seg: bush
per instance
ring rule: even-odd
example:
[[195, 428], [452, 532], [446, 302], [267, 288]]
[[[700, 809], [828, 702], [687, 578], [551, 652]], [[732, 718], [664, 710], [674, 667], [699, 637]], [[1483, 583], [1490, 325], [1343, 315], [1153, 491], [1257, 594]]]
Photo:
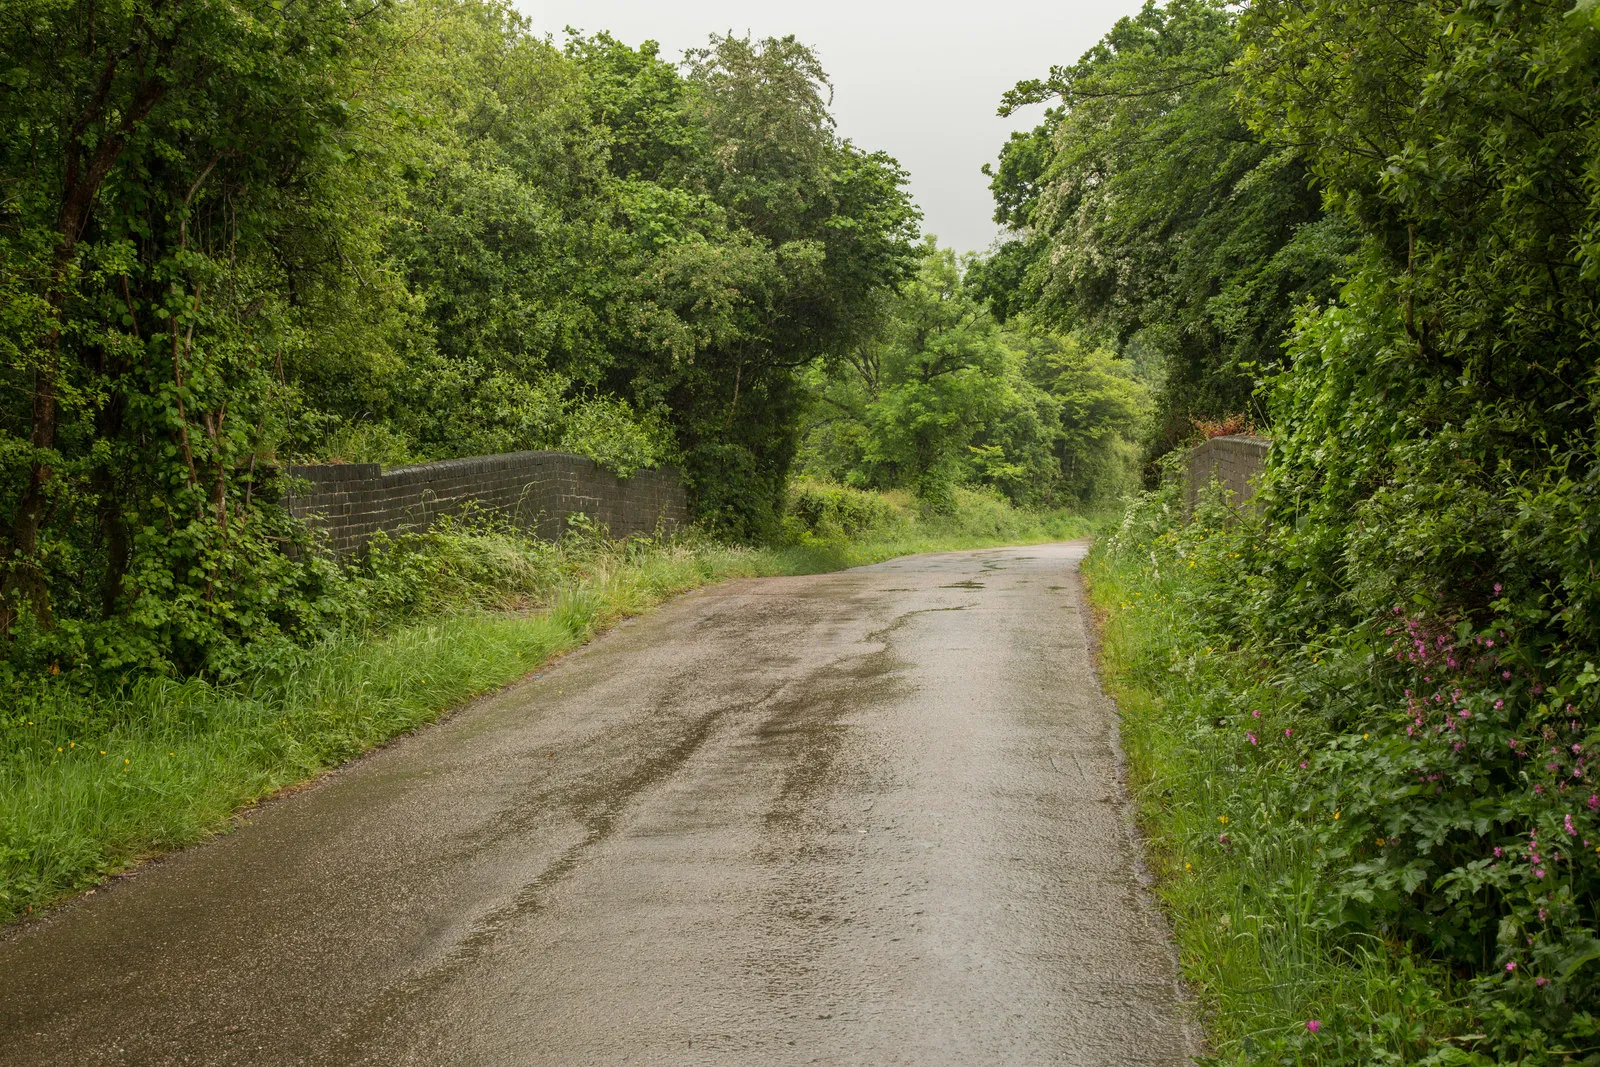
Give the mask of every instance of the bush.
[[[1207, 663], [1212, 683], [1206, 700], [1187, 707], [1189, 742], [1198, 750], [1225, 747], [1243, 803], [1263, 813], [1261, 828], [1227, 832], [1232, 852], [1300, 846], [1307, 884], [1270, 908], [1289, 909], [1313, 930], [1323, 953], [1346, 957], [1375, 942], [1449, 970], [1463, 980], [1454, 1033], [1469, 1049], [1526, 1063], [1560, 1062], [1561, 1053], [1595, 1044], [1600, 954], [1594, 903], [1600, 891], [1600, 792], [1587, 765], [1597, 740], [1590, 728], [1598, 678], [1592, 658], [1563, 654], [1550, 636], [1549, 617], [1503, 583], [1491, 580], [1486, 603], [1421, 595], [1338, 625], [1293, 626], [1303, 616], [1285, 606], [1286, 580], [1320, 531], [1228, 512], [1213, 498], [1182, 525], [1170, 489], [1142, 498], [1097, 551], [1094, 575], [1111, 575], [1144, 594], [1112, 610], [1136, 612], [1175, 636], [1163, 663], [1142, 663], [1142, 684], [1168, 696]], [[1397, 1037], [1374, 1047], [1417, 1051]], [[1171, 617], [1151, 619], [1152, 601]]]
[[791, 534], [797, 529], [813, 536], [823, 538], [853, 538], [869, 531], [885, 531], [904, 524], [905, 516], [884, 494], [816, 480], [797, 480], [791, 487], [788, 504]]

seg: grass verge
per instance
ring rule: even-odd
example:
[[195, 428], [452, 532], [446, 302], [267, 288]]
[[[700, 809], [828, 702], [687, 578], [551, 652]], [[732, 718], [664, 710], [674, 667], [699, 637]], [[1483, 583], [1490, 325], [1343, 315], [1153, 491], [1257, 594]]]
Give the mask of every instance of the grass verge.
[[504, 686], [625, 617], [640, 614], [678, 593], [728, 578], [823, 572], [909, 554], [1071, 538], [1087, 534], [1090, 522], [1067, 514], [1031, 515], [980, 494], [963, 494], [955, 514], [921, 518], [905, 499], [839, 490], [834, 496], [871, 514], [842, 528], [836, 506], [794, 526], [786, 545], [757, 549], [733, 547], [696, 538], [618, 543], [580, 534], [557, 544], [532, 541], [501, 529], [446, 528], [384, 546], [340, 595], [366, 601], [362, 625], [347, 625], [311, 648], [274, 650], [269, 661], [231, 683], [146, 677], [110, 692], [64, 677], [29, 691], [0, 715], [0, 923], [34, 911], [155, 854], [191, 843], [224, 828], [237, 810], [434, 719], [479, 694]]
[[1486, 1064], [1492, 1061], [1469, 1049], [1475, 1026], [1447, 971], [1417, 957], [1401, 940], [1354, 932], [1330, 917], [1330, 836], [1318, 829], [1341, 814], [1318, 810], [1310, 798], [1299, 734], [1306, 695], [1294, 684], [1295, 665], [1266, 663], [1208, 633], [1196, 589], [1206, 578], [1196, 543], [1209, 535], [1200, 522], [1182, 526], [1169, 503], [1146, 501], [1138, 529], [1130, 518], [1118, 532], [1098, 542], [1083, 570], [1099, 628], [1102, 678], [1119, 708], [1133, 794], [1149, 850], [1158, 896], [1173, 921], [1184, 976], [1201, 999], [1210, 1046], [1207, 1064]]

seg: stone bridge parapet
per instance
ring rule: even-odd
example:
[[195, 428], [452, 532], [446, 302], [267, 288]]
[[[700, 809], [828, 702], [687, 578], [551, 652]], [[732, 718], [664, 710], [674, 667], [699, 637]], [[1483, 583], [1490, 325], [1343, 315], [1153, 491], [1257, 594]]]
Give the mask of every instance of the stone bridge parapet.
[[1263, 469], [1271, 442], [1268, 438], [1240, 435], [1230, 435], [1211, 438], [1191, 450], [1188, 456], [1184, 489], [1185, 513], [1191, 513], [1198, 502], [1201, 491], [1214, 479], [1231, 494], [1230, 501], [1236, 507], [1244, 506], [1254, 494], [1257, 479]]
[[572, 514], [580, 513], [603, 525], [617, 538], [675, 528], [688, 522], [685, 491], [675, 470], [640, 470], [624, 480], [585, 457], [558, 452], [534, 451], [440, 461], [383, 470], [376, 464], [325, 464], [288, 467], [285, 472], [300, 491], [285, 496], [285, 506], [323, 536], [326, 546], [339, 556], [359, 554], [378, 531], [392, 534], [426, 529], [442, 516], [459, 514], [470, 508], [508, 518], [513, 525], [550, 540], [561, 536]]

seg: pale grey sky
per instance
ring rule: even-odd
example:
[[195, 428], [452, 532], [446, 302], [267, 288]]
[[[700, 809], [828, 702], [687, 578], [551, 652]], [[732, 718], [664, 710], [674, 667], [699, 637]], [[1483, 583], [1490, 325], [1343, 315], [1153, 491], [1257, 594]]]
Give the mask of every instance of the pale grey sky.
[[982, 250], [997, 236], [986, 181], [979, 168], [996, 157], [1010, 130], [1030, 128], [1039, 118], [1036, 110], [1005, 120], [994, 114], [1002, 93], [1020, 79], [1044, 75], [1052, 63], [1073, 62], [1105, 33], [1119, 17], [1136, 12], [1141, 0], [1010, 0], [1002, 4], [973, 0], [912, 3], [901, 0], [807, 0], [803, 3], [741, 2], [734, 0], [514, 0], [539, 32], [559, 36], [567, 24], [588, 32], [607, 30], [632, 45], [653, 38], [673, 60], [714, 32], [750, 32], [759, 37], [793, 34], [817, 49], [834, 85], [834, 111], [841, 133], [866, 149], [883, 149], [896, 157], [911, 173], [913, 194], [925, 213], [924, 228], [960, 251]]

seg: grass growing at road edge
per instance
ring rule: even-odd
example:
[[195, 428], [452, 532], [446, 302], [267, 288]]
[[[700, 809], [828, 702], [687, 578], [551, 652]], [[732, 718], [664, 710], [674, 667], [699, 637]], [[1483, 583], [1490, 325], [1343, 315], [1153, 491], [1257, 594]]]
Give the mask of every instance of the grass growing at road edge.
[[1196, 546], [1217, 533], [1214, 514], [1183, 525], [1170, 493], [1140, 499], [1118, 530], [1098, 543], [1083, 568], [1100, 627], [1103, 683], [1118, 705], [1134, 796], [1149, 848], [1158, 895], [1173, 921], [1185, 977], [1201, 999], [1214, 1064], [1486, 1064], [1492, 1061], [1468, 1050], [1473, 1022], [1442, 969], [1418, 959], [1400, 941], [1342, 933], [1325, 920], [1329, 895], [1314, 820], [1339, 817], [1304, 805], [1295, 706], [1306, 698], [1289, 679], [1294, 666], [1261, 663], [1210, 635], [1194, 601], [1205, 559]]

